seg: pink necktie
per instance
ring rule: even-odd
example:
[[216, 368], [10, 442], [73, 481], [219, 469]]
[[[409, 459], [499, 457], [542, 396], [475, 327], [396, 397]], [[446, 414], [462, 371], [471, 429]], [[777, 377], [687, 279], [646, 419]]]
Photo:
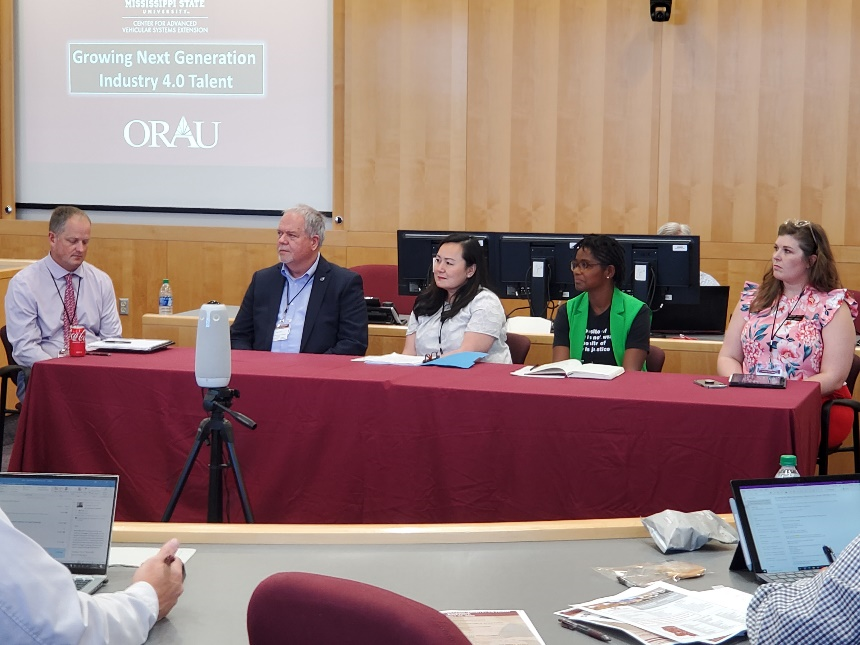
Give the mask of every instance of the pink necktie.
[[65, 277], [66, 283], [64, 298], [64, 310], [63, 320], [64, 342], [64, 347], [68, 349], [70, 341], [70, 326], [77, 323], [76, 314], [76, 307], [74, 290], [73, 285], [72, 274], [68, 273]]

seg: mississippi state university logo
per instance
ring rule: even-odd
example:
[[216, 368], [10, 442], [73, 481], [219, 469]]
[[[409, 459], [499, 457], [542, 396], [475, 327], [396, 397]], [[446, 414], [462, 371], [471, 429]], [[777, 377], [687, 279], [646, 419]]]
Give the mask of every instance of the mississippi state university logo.
[[124, 140], [131, 147], [175, 148], [180, 146], [190, 148], [214, 148], [218, 144], [220, 122], [191, 121], [191, 126], [183, 115], [174, 129], [168, 122], [159, 120], [131, 120], [124, 126]]

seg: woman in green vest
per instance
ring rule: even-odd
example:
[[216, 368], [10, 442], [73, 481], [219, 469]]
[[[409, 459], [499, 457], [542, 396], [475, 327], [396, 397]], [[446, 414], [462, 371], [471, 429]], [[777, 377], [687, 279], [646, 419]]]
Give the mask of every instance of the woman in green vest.
[[568, 301], [558, 312], [554, 326], [553, 361], [575, 358], [583, 362], [621, 366], [627, 371], [642, 371], [650, 345], [650, 312], [644, 302], [622, 292], [618, 287], [622, 282], [625, 271], [624, 253], [620, 244], [612, 237], [605, 235], [587, 235], [574, 248], [575, 259], [571, 263], [575, 287], [580, 294]]

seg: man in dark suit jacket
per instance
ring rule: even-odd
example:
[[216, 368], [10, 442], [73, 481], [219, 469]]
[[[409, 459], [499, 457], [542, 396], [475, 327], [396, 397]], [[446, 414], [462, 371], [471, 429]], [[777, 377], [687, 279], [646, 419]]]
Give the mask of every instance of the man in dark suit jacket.
[[278, 252], [281, 263], [255, 273], [231, 329], [231, 345], [233, 349], [311, 353], [326, 353], [350, 355], [365, 355], [368, 342], [368, 319], [361, 278], [358, 274], [328, 262], [319, 252], [325, 233], [324, 221], [321, 214], [310, 206], [298, 205], [284, 212], [278, 226]]

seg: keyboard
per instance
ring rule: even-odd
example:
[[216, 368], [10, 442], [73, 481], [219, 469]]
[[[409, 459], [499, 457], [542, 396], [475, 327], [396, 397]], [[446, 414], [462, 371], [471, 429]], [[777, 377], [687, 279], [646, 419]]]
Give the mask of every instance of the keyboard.
[[796, 581], [813, 577], [819, 573], [820, 569], [812, 569], [810, 570], [769, 573], [767, 575], [772, 582], [787, 583], [791, 583]]
[[93, 578], [88, 576], [75, 576], [73, 577], [76, 587], [77, 591], [82, 589], [91, 582], [92, 582]]

